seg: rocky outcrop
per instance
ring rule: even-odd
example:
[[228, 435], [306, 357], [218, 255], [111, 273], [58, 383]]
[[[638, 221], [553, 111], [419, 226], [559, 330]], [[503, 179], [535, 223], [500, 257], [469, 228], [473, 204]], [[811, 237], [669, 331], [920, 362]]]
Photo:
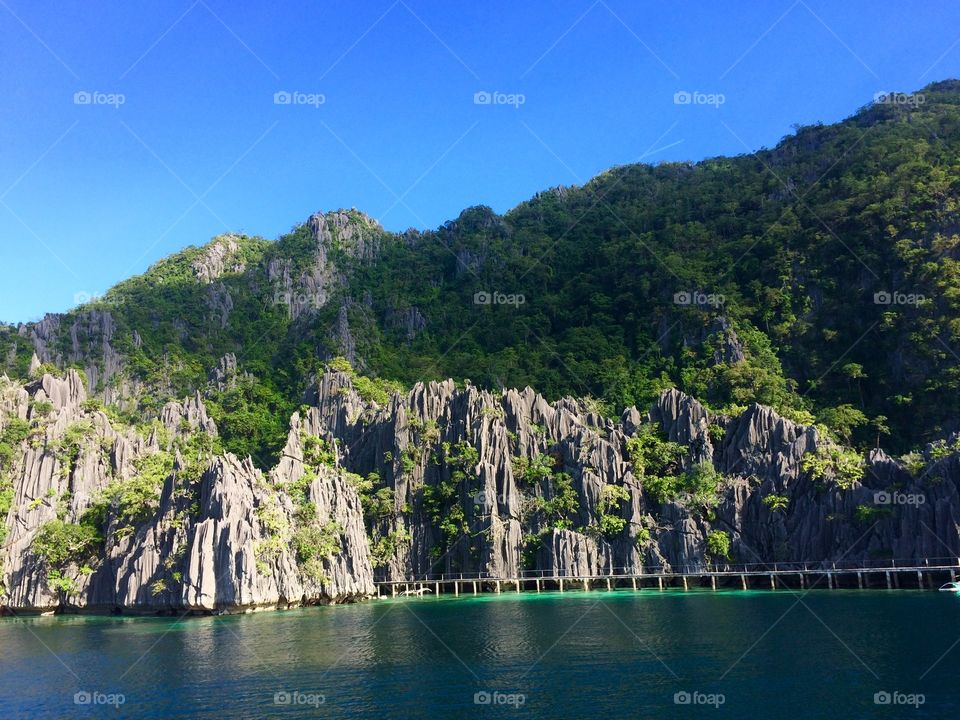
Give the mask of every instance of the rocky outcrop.
[[194, 274], [198, 281], [204, 284], [210, 284], [225, 274], [243, 273], [245, 265], [239, 255], [240, 248], [238, 236], [228, 234], [216, 238], [202, 249], [200, 253], [191, 264]]
[[170, 402], [165, 405], [160, 414], [160, 422], [171, 434], [175, 435], [185, 432], [189, 433], [199, 431], [212, 435], [216, 435], [216, 427], [214, 422], [207, 414], [206, 407], [199, 393], [183, 402]]
[[[333, 298], [335, 292], [344, 286], [346, 281], [334, 258], [339, 255], [358, 261], [371, 261], [379, 255], [384, 235], [383, 227], [360, 212], [340, 210], [326, 213], [314, 213], [306, 223], [314, 242], [310, 264], [304, 269], [297, 268], [289, 258], [274, 257], [266, 264], [266, 278], [274, 287], [274, 303], [286, 307], [290, 319], [296, 323], [308, 321]], [[337, 331], [344, 335], [345, 317], [338, 318]], [[347, 329], [342, 341], [350, 336]]]
[[385, 319], [385, 323], [386, 327], [396, 332], [405, 340], [409, 342], [415, 339], [426, 329], [427, 320], [416, 306], [401, 310], [388, 310]]
[[606, 543], [570, 530], [554, 529], [547, 537], [541, 550], [541, 569], [548, 575], [572, 577], [590, 577], [601, 574], [614, 572], [610, 558], [609, 548]]
[[[804, 457], [836, 448], [813, 428], [793, 423], [766, 406], [752, 405], [736, 417], [717, 416], [680, 391], [665, 391], [646, 415], [629, 410], [618, 424], [608, 421], [571, 398], [552, 403], [529, 389], [492, 393], [472, 387], [457, 388], [452, 381], [416, 385], [405, 397], [395, 395], [384, 408], [361, 399], [344, 373], [327, 373], [306, 397], [317, 406], [306, 418], [313, 431], [338, 447], [345, 468], [376, 481], [372, 493], [382, 490], [392, 503], [368, 519], [380, 579], [411, 579], [439, 573], [479, 573], [502, 578], [521, 570], [590, 576], [613, 570], [637, 572], [656, 568], [695, 569], [711, 564], [773, 562], [878, 562], [952, 556], [958, 548], [957, 494], [960, 483], [960, 461], [954, 453], [930, 464], [923, 477], [913, 477], [902, 464], [878, 451], [861, 460], [862, 479], [841, 483], [829, 467], [820, 478], [804, 468]], [[630, 457], [629, 440], [649, 424], [684, 451], [675, 471], [681, 486], [666, 500], [650, 494]], [[713, 533], [726, 533], [732, 545], [729, 558], [710, 557], [706, 539]], [[914, 505], [883, 500], [898, 487]], [[702, 474], [712, 486], [708, 493], [688, 484]]]
[[[217, 430], [200, 395], [167, 404], [146, 431], [119, 427], [87, 400], [81, 375], [45, 376], [25, 386], [0, 378], [0, 429], [17, 447], [0, 468], [0, 480], [12, 493], [2, 550], [3, 606], [18, 613], [71, 609], [107, 612], [234, 612], [361, 599], [375, 595], [374, 580], [419, 580], [444, 573], [505, 579], [526, 572], [582, 578], [615, 572], [643, 573], [656, 569], [693, 570], [712, 565], [787, 562], [864, 564], [955, 557], [960, 553], [960, 459], [956, 438], [929, 447], [908, 466], [877, 449], [860, 459], [809, 428], [756, 404], [734, 417], [714, 414], [688, 395], [668, 389], [644, 415], [634, 408], [615, 423], [574, 398], [551, 402], [531, 389], [492, 392], [447, 381], [416, 384], [407, 394], [378, 395], [371, 380], [355, 385], [353, 372], [327, 370], [305, 395], [306, 408], [292, 416], [287, 442], [276, 466], [264, 473], [248, 460], [215, 451]], [[46, 532], [64, 526], [95, 529], [97, 538], [72, 538], [66, 557], [50, 552]], [[725, 534], [730, 552], [721, 558], [712, 539]], [[235, 362], [225, 357], [222, 382], [228, 382]]]
[[206, 294], [205, 301], [210, 312], [209, 316], [213, 327], [223, 330], [227, 327], [234, 305], [233, 298], [229, 289], [222, 282], [213, 282], [206, 290]]
[[345, 358], [352, 364], [357, 364], [356, 344], [351, 331], [347, 307], [344, 305], [339, 308], [336, 323], [331, 333], [334, 344], [337, 348], [341, 356]]
[[[123, 368], [123, 359], [114, 346], [115, 325], [112, 313], [106, 308], [79, 309], [72, 317], [49, 313], [38, 323], [21, 326], [21, 332], [28, 334], [33, 344], [38, 361], [62, 367], [74, 365], [83, 367], [88, 387], [102, 395], [105, 402], [115, 403], [130, 395], [130, 388], [116, 385], [116, 381]], [[107, 300], [101, 299], [100, 304], [109, 304]], [[39, 365], [30, 364], [35, 369]], [[66, 325], [63, 320], [70, 320]]]
[[308, 223], [318, 247], [330, 248], [335, 244], [350, 257], [367, 261], [375, 260], [379, 255], [384, 232], [382, 227], [370, 217], [354, 209], [350, 211], [341, 210], [325, 213], [316, 213], [309, 218]]
[[238, 365], [235, 353], [228, 353], [220, 358], [216, 367], [210, 372], [209, 377], [210, 386], [218, 391], [223, 392], [236, 386], [238, 375]]
[[[28, 436], [19, 442], [11, 460], [0, 466], [0, 481], [8, 482], [13, 492], [0, 559], [2, 574], [1, 607], [14, 612], [48, 612], [67, 609], [106, 612], [231, 612], [363, 599], [375, 592], [359, 495], [337, 464], [315, 468], [304, 466], [298, 417], [293, 418], [287, 451], [281, 464], [266, 477], [247, 460], [211, 452], [217, 431], [199, 395], [165, 406], [152, 430], [116, 429], [105, 414], [88, 406], [80, 375], [70, 370], [63, 379], [47, 375], [25, 387], [0, 378], [0, 432], [15, 422], [29, 423]], [[86, 530], [96, 536], [54, 534], [53, 530], [82, 533]]]

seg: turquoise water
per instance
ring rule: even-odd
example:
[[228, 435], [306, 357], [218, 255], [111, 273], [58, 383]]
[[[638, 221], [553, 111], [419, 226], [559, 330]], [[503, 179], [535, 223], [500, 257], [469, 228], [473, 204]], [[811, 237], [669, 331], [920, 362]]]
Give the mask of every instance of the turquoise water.
[[[252, 615], [182, 619], [78, 617], [0, 619], [0, 711], [3, 717], [46, 718], [81, 717], [219, 718], [308, 717], [355, 718], [734, 718], [954, 717], [960, 707], [960, 596], [914, 591], [716, 592], [617, 591], [410, 599]], [[889, 693], [890, 704], [875, 704], [876, 693]]]

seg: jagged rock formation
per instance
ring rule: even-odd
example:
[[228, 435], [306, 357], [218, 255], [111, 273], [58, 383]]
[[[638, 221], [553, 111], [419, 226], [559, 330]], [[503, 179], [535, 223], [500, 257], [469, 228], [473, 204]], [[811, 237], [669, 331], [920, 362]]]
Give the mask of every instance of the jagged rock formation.
[[[955, 438], [931, 447], [909, 467], [876, 449], [862, 461], [862, 477], [841, 479], [841, 467], [829, 458], [841, 450], [812, 427], [801, 426], [757, 404], [735, 417], [716, 415], [678, 390], [665, 391], [646, 415], [631, 408], [616, 423], [594, 412], [587, 403], [569, 398], [550, 403], [530, 388], [493, 393], [450, 381], [423, 383], [381, 405], [361, 397], [350, 372], [327, 370], [306, 394], [307, 408], [293, 416], [280, 462], [266, 474], [248, 460], [215, 451], [216, 428], [199, 395], [166, 405], [147, 431], [118, 427], [103, 410], [88, 402], [80, 375], [70, 370], [63, 379], [47, 375], [27, 385], [0, 380], [0, 430], [29, 427], [0, 478], [13, 491], [2, 549], [3, 606], [15, 612], [84, 609], [105, 612], [227, 612], [362, 599], [375, 594], [374, 579], [419, 579], [441, 573], [477, 573], [504, 578], [528, 571], [574, 576], [760, 562], [869, 563], [960, 555], [960, 456]], [[96, 509], [101, 513], [96, 550], [64, 560], [44, 548], [44, 529], [58, 522], [81, 528]], [[670, 481], [680, 483], [666, 495], [638, 449], [645, 438], [676, 458]], [[727, 558], [710, 549], [709, 539], [720, 532], [730, 540]], [[134, 513], [123, 490], [134, 487], [148, 498]], [[682, 486], [700, 472], [710, 486]], [[807, 459], [825, 459], [818, 471]]]
[[[47, 375], [25, 387], [0, 378], [0, 432], [17, 420], [29, 423], [29, 435], [21, 441], [1, 480], [13, 490], [0, 559], [2, 566], [1, 606], [17, 612], [45, 612], [61, 609], [84, 609], [105, 612], [229, 612], [366, 598], [374, 592], [359, 497], [336, 466], [321, 468], [308, 483], [301, 483], [306, 472], [295, 418], [283, 462], [266, 477], [248, 460], [197, 451], [211, 446], [217, 432], [200, 396], [164, 406], [155, 425], [146, 432], [116, 427], [105, 412], [88, 403], [81, 376], [71, 369], [63, 379]], [[97, 548], [63, 560], [37, 550], [44, 529], [59, 525], [98, 527]], [[324, 543], [323, 554], [303, 559], [318, 541]], [[299, 484], [299, 502], [292, 501], [288, 488]], [[99, 522], [89, 520], [90, 511], [102, 508]], [[56, 549], [70, 551], [72, 539]], [[134, 514], [128, 506], [140, 502]]]
[[[762, 406], [752, 405], [738, 417], [713, 416], [696, 400], [676, 390], [666, 391], [646, 416], [631, 409], [615, 424], [569, 398], [552, 404], [529, 388], [495, 394], [469, 386], [459, 390], [452, 381], [416, 385], [406, 397], [396, 396], [382, 409], [360, 399], [346, 375], [328, 372], [307, 397], [316, 405], [307, 418], [312, 431], [337, 446], [347, 469], [364, 476], [374, 472], [380, 487], [388, 488], [392, 507], [367, 518], [378, 560], [377, 576], [386, 579], [418, 578], [430, 573], [487, 573], [492, 577], [507, 577], [523, 569], [578, 576], [651, 568], [696, 569], [726, 560], [708, 557], [705, 540], [713, 532], [725, 532], [731, 540], [730, 560], [742, 563], [785, 561], [876, 563], [894, 557], [900, 560], [955, 556], [960, 549], [957, 454], [938, 460], [929, 455], [923, 477], [913, 477], [901, 463], [875, 450], [866, 460], [862, 479], [843, 489], [830, 475], [815, 479], [803, 468], [802, 457], [834, 446], [813, 428], [799, 425]], [[657, 423], [666, 438], [685, 449], [681, 464], [687, 472], [704, 463], [720, 475], [715, 497], [708, 507], [684, 497], [659, 502], [636, 475], [627, 445], [629, 439], [648, 423]], [[547, 518], [541, 508], [557, 498], [559, 474], [568, 476], [577, 501], [566, 517]], [[919, 506], [884, 503], [876, 494], [895, 490], [903, 496], [927, 499]], [[550, 470], [534, 483], [522, 469], [544, 455], [550, 460]], [[458, 467], [457, 445], [476, 449], [468, 467]], [[623, 500], [605, 505], [604, 494], [610, 486], [623, 488]], [[604, 514], [624, 521], [607, 525], [619, 531], [604, 531]], [[437, 494], [445, 498], [437, 510]]]
[[[117, 385], [112, 384], [123, 368], [123, 359], [114, 346], [115, 325], [112, 313], [107, 309], [90, 309], [77, 312], [71, 319], [59, 314], [48, 314], [38, 323], [20, 326], [19, 333], [31, 340], [38, 361], [62, 367], [69, 365], [84, 366], [88, 387], [101, 388], [104, 402], [113, 403], [130, 395], [133, 390], [130, 383], [125, 381]], [[65, 348], [64, 339], [69, 343]], [[63, 324], [66, 319], [70, 325]]]
[[205, 247], [203, 253], [193, 261], [192, 268], [197, 279], [204, 284], [210, 284], [226, 273], [240, 273], [244, 271], [245, 265], [237, 256], [240, 246], [237, 241], [237, 237], [229, 234], [218, 237]]

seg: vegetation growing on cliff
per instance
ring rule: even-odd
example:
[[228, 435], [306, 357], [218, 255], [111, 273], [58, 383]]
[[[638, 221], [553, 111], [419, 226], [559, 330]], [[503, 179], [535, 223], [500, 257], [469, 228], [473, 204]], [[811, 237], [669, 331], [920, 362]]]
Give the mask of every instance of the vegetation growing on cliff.
[[831, 479], [842, 489], [847, 490], [864, 477], [863, 458], [859, 453], [836, 446], [819, 446], [816, 451], [804, 455], [801, 462], [802, 469], [809, 473], [812, 480], [817, 483], [822, 483], [826, 480]]
[[712, 530], [707, 534], [705, 542], [707, 555], [716, 561], [724, 561], [730, 559], [730, 552], [731, 540], [730, 536], [727, 532], [718, 530]]
[[682, 470], [680, 464], [686, 448], [677, 443], [664, 440], [658, 424], [649, 423], [639, 428], [638, 432], [627, 440], [627, 450], [636, 476], [641, 479], [643, 488], [660, 504], [677, 497], [683, 486]]

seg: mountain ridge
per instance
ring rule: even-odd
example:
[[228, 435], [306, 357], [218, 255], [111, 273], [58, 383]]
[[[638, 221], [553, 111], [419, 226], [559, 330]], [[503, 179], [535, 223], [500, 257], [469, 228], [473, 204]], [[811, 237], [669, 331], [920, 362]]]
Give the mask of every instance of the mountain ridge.
[[[433, 231], [392, 233], [356, 209], [317, 213], [276, 241], [230, 234], [163, 259], [85, 306], [32, 323], [0, 327], [2, 369], [25, 379], [34, 352], [43, 363], [81, 368], [94, 395], [129, 414], [149, 418], [168, 400], [201, 390], [224, 427], [225, 443], [267, 467], [284, 442], [286, 420], [323, 361], [342, 354], [363, 373], [409, 385], [417, 380], [450, 375], [489, 387], [532, 386], [554, 398], [567, 394], [594, 396], [611, 416], [628, 406], [649, 404], [667, 386], [679, 387], [719, 410], [762, 401], [799, 420], [820, 422], [864, 447], [886, 428], [898, 450], [909, 450], [960, 428], [949, 402], [960, 386], [953, 355], [960, 314], [955, 294], [960, 82], [943, 80], [906, 97], [924, 102], [875, 102], [835, 125], [802, 127], [768, 151], [690, 163], [615, 166], [582, 185], [545, 190], [500, 216], [480, 205]], [[228, 397], [209, 383], [222, 363], [240, 366], [243, 390]], [[249, 442], [228, 417], [248, 413]], [[924, 300], [900, 305], [899, 296]]]

